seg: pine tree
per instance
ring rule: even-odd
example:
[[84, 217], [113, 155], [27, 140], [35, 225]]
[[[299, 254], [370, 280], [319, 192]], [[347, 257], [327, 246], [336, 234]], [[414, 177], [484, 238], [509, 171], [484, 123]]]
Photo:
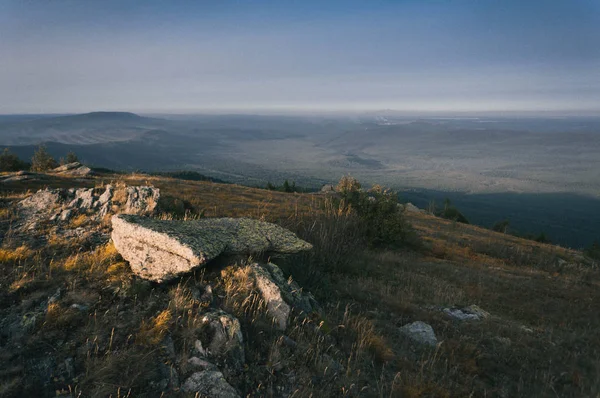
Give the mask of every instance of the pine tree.
[[49, 170], [58, 167], [58, 164], [54, 158], [48, 153], [46, 148], [44, 145], [40, 145], [34, 154], [31, 160], [31, 171], [41, 172]]
[[14, 154], [6, 147], [0, 156], [0, 171], [18, 171], [26, 168], [26, 164], [18, 158], [18, 156]]

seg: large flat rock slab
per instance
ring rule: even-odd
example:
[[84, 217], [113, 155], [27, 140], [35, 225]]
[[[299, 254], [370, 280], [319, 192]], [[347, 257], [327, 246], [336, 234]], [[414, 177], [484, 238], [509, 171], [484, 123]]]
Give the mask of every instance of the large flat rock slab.
[[161, 220], [133, 215], [113, 215], [112, 222], [113, 227], [112, 238], [115, 246], [122, 256], [129, 262], [133, 272], [144, 278], [156, 281], [169, 280], [200, 266], [221, 255], [272, 253], [289, 254], [312, 249], [311, 245], [297, 237], [291, 232], [274, 224], [246, 218], [217, 218], [188, 221]]

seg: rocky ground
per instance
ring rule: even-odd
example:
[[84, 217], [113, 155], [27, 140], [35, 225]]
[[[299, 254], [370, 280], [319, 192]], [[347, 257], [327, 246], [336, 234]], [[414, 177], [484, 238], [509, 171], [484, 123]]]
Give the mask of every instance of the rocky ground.
[[[407, 205], [406, 214], [424, 240], [421, 250], [372, 250], [337, 240], [326, 247], [322, 210], [309, 210], [317, 198], [306, 195], [276, 193], [218, 184], [174, 181], [136, 176], [108, 178], [46, 175], [37, 180], [55, 188], [26, 193], [26, 181], [9, 182], [1, 201], [0, 304], [0, 396], [196, 396], [219, 397], [258, 396], [595, 396], [600, 393], [599, 274], [596, 264], [574, 251], [527, 241], [438, 219]], [[237, 206], [218, 209], [214, 203], [223, 202], [224, 191]], [[344, 259], [344, 267], [327, 267], [337, 259]], [[204, 218], [210, 211], [212, 216], [234, 216], [238, 218]], [[280, 217], [287, 205], [288, 216]]]

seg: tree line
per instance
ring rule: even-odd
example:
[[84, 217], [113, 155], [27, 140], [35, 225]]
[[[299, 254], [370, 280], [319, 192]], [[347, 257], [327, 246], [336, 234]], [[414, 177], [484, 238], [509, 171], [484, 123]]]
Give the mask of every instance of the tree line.
[[0, 171], [5, 172], [11, 172], [25, 170], [36, 172], [41, 172], [51, 170], [62, 165], [80, 161], [77, 156], [73, 151], [68, 152], [65, 157], [61, 157], [58, 161], [50, 155], [45, 145], [38, 146], [29, 162], [22, 160], [15, 154], [11, 152], [9, 148], [5, 148], [0, 155]]

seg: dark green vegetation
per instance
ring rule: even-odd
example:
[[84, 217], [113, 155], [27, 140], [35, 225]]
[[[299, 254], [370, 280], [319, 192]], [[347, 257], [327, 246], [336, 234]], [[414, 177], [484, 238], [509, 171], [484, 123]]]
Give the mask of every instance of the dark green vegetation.
[[58, 162], [49, 154], [45, 146], [41, 144], [34, 153], [34, 154], [31, 160], [31, 170], [37, 172], [42, 172], [51, 170], [59, 166]]
[[544, 233], [548, 239], [557, 244], [578, 249], [589, 247], [594, 241], [600, 239], [600, 214], [597, 210], [600, 206], [600, 199], [589, 196], [561, 193], [536, 194], [514, 193], [482, 194], [469, 194], [445, 192], [429, 190], [405, 190], [400, 192], [401, 199], [412, 203], [423, 209], [427, 209], [433, 199], [438, 203], [443, 203], [444, 198], [449, 197], [454, 205], [460, 210], [471, 223], [488, 228], [493, 227], [499, 220], [506, 219], [510, 222], [509, 232], [524, 237], [535, 239]]
[[[408, 397], [502, 396], [509, 397], [575, 397], [599, 395], [600, 347], [596, 334], [600, 326], [600, 265], [578, 252], [419, 213], [396, 213], [389, 204], [395, 203], [394, 196], [381, 197], [381, 206], [373, 205], [369, 197], [385, 192], [377, 187], [370, 192], [357, 189], [357, 182], [349, 178], [338, 188], [341, 197], [269, 191], [228, 184], [183, 180], [145, 175], [101, 175], [87, 180], [53, 177], [43, 181], [3, 185], [0, 228], [3, 238], [0, 254], [0, 355], [4, 366], [0, 375], [0, 394], [6, 396], [142, 396], [160, 396], [161, 380], [168, 380], [173, 366], [186, 376], [186, 358], [170, 357], [171, 343], [177, 353], [190, 348], [207, 304], [196, 294], [208, 283], [213, 283], [215, 299], [241, 320], [248, 366], [227, 379], [245, 396], [280, 396], [278, 386], [292, 386], [286, 393], [293, 396]], [[221, 273], [221, 263], [172, 284], [155, 285], [136, 278], [109, 243], [93, 245], [93, 240], [63, 239], [53, 233], [51, 223], [38, 225], [36, 232], [45, 238], [40, 245], [9, 232], [18, 218], [11, 204], [39, 186], [96, 186], [109, 182], [123, 182], [130, 185], [152, 184], [160, 188], [163, 195], [188, 204], [190, 209], [208, 216], [247, 216], [274, 221], [295, 231], [314, 245], [314, 251], [294, 258], [272, 259], [319, 300], [323, 310], [307, 322], [311, 329], [295, 322], [285, 333], [298, 344], [290, 347], [264, 318], [264, 309], [247, 283], [247, 269], [242, 263]], [[399, 333], [399, 328], [415, 320], [430, 323], [440, 343], [431, 350], [412, 343]], [[421, 244], [414, 250], [405, 239], [368, 242], [379, 230], [397, 237], [394, 224], [382, 229], [372, 227], [390, 217], [415, 231]], [[463, 306], [475, 304], [492, 314], [482, 321], [455, 321], [439, 309], [456, 305]], [[68, 228], [91, 226], [91, 220], [85, 217]], [[168, 395], [185, 396], [174, 389]]]
[[0, 171], [5, 172], [11, 172], [29, 169], [30, 165], [20, 159], [17, 155], [13, 153], [6, 147], [0, 155]]

